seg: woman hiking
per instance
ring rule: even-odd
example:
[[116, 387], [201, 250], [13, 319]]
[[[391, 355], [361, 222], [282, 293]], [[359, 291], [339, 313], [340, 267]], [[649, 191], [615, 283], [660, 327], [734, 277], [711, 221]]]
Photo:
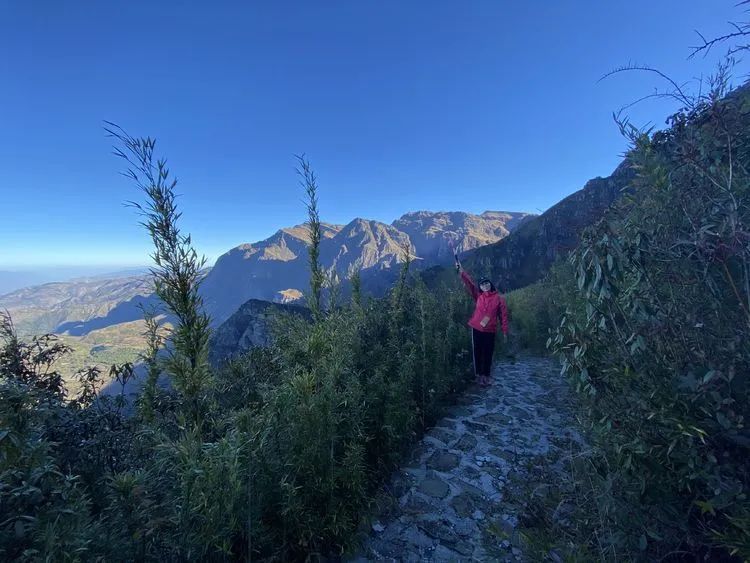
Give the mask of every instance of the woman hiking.
[[507, 339], [508, 325], [507, 308], [505, 298], [499, 294], [490, 280], [482, 277], [477, 288], [469, 275], [462, 267], [456, 255], [456, 268], [464, 284], [476, 303], [474, 312], [468, 323], [472, 330], [472, 339], [474, 366], [477, 383], [482, 386], [489, 386], [496, 331], [499, 318], [503, 334]]

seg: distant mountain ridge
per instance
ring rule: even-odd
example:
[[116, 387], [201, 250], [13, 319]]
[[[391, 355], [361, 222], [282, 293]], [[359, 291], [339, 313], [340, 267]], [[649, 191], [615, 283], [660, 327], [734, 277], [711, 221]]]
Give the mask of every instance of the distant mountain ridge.
[[147, 273], [148, 267], [121, 267], [113, 272], [112, 267], [94, 266], [55, 266], [51, 267], [39, 266], [19, 269], [0, 270], [0, 297], [17, 290], [54, 282], [79, 281], [86, 279], [98, 279], [128, 277]]
[[[540, 215], [529, 218], [509, 235], [495, 242], [475, 248], [462, 254], [462, 265], [474, 277], [487, 277], [493, 280], [502, 291], [510, 291], [533, 283], [542, 278], [557, 259], [565, 256], [579, 244], [580, 236], [584, 229], [602, 218], [607, 210], [620, 197], [635, 174], [626, 158], [609, 177], [590, 179], [583, 188], [563, 199]], [[453, 270], [438, 265], [421, 274], [430, 287], [455, 278]]]
[[588, 181], [583, 188], [565, 198], [537, 217], [523, 225], [510, 236], [492, 244], [475, 249], [465, 261], [465, 266], [497, 281], [506, 291], [523, 287], [538, 281], [557, 259], [564, 256], [577, 247], [584, 229], [600, 220], [613, 203], [620, 197], [635, 175], [627, 158], [607, 177], [598, 177]]
[[[63, 282], [53, 282], [14, 291], [0, 297], [0, 308], [10, 312], [16, 326], [22, 333], [35, 334], [50, 332], [66, 332], [65, 324], [74, 325], [94, 319], [110, 319], [99, 324], [106, 326], [120, 322], [136, 320], [143, 316], [138, 306], [142, 302], [153, 301], [152, 296], [154, 289], [150, 274], [114, 278], [87, 278], [82, 280]], [[122, 314], [123, 309], [131, 309], [126, 314]]]
[[[480, 215], [420, 212], [409, 213], [398, 219], [390, 227], [407, 238], [410, 248], [419, 258], [414, 265], [425, 269], [420, 273], [429, 286], [436, 286], [443, 282], [457, 283], [454, 268], [447, 263], [452, 261], [451, 242], [460, 250], [464, 267], [475, 277], [486, 276], [496, 281], [504, 292], [537, 282], [555, 261], [577, 246], [582, 230], [599, 220], [627, 187], [634, 173], [626, 159], [609, 177], [591, 179], [583, 188], [563, 199], [539, 216], [486, 212]], [[216, 362], [246, 350], [253, 345], [262, 345], [268, 337], [269, 321], [273, 313], [284, 309], [250, 298], [232, 315], [218, 327], [212, 340], [212, 360]], [[356, 220], [336, 233], [344, 233], [344, 238], [364, 234], [361, 238], [378, 240], [381, 259], [399, 261], [399, 254], [393, 249], [395, 240], [403, 242], [404, 238], [394, 237], [388, 225]], [[396, 268], [387, 268], [375, 277], [383, 288], [387, 286], [388, 275], [394, 276]], [[371, 267], [364, 270], [363, 282], [373, 271]], [[382, 262], [371, 259], [376, 253], [369, 255], [369, 264], [376, 265]], [[348, 249], [342, 245], [340, 250], [345, 254]]]
[[[515, 212], [487, 211], [479, 215], [462, 212], [440, 212], [418, 211], [405, 214], [390, 225], [379, 221], [357, 218], [345, 225], [324, 224], [320, 255], [322, 265], [345, 280], [354, 269], [361, 271], [367, 286], [376, 292], [388, 283], [403, 257], [403, 249], [408, 249], [416, 268], [424, 268], [451, 260], [450, 243], [466, 249], [498, 241], [527, 220], [532, 214]], [[267, 239], [256, 243], [239, 245], [220, 257], [202, 284], [201, 291], [206, 308], [216, 326], [220, 324], [248, 300], [255, 299], [285, 303], [295, 301], [289, 296], [299, 296], [309, 285], [307, 246], [309, 242], [306, 226], [300, 225], [279, 230]]]
[[[405, 214], [390, 224], [358, 217], [345, 225], [322, 224], [321, 263], [344, 280], [354, 270], [361, 270], [365, 288], [374, 293], [382, 292], [391, 282], [403, 257], [403, 249], [407, 247], [416, 267], [420, 269], [451, 260], [450, 243], [463, 250], [498, 241], [534, 215], [524, 213], [488, 211], [478, 215], [462, 212], [415, 211]], [[52, 282], [16, 290], [0, 297], [0, 309], [8, 309], [20, 331], [27, 334], [53, 332], [84, 336], [93, 331], [142, 318], [142, 307], [158, 306], [150, 273], [135, 275], [129, 269], [122, 278], [115, 275], [92, 275], [64, 282]], [[251, 298], [282, 303], [300, 302], [309, 284], [308, 259], [308, 232], [305, 224], [281, 229], [265, 240], [237, 246], [220, 257], [203, 280], [201, 291], [207, 311], [217, 326]]]
[[427, 256], [436, 261], [450, 261], [454, 258], [449, 243], [453, 243], [457, 250], [465, 251], [496, 242], [502, 239], [528, 219], [535, 215], [524, 213], [493, 211], [486, 211], [479, 215], [457, 212], [437, 212], [418, 211], [407, 213], [392, 223], [394, 227], [408, 235], [415, 246], [419, 256]]

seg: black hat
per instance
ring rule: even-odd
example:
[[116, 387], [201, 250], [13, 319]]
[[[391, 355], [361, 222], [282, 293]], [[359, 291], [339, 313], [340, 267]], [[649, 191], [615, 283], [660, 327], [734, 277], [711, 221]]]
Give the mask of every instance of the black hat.
[[489, 283], [490, 285], [490, 291], [496, 291], [496, 289], [493, 283], [487, 278], [481, 278], [479, 282], [479, 286], [481, 287], [481, 285], [485, 283]]

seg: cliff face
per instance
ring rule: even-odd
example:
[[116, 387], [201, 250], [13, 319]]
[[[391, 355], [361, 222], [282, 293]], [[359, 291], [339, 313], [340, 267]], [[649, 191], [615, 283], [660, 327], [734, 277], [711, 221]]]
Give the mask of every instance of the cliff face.
[[[403, 259], [403, 248], [409, 248], [415, 270], [452, 261], [451, 242], [459, 249], [470, 249], [502, 239], [528, 219], [529, 214], [497, 211], [487, 211], [479, 215], [462, 212], [441, 212], [419, 211], [406, 214], [390, 225], [378, 221], [357, 218], [345, 225], [324, 225], [320, 249], [321, 264], [327, 271], [335, 271], [342, 283], [344, 294], [348, 289], [345, 281], [354, 270], [360, 271], [364, 290], [376, 294], [382, 294], [398, 275], [398, 265]], [[287, 303], [301, 300], [302, 294], [309, 286], [308, 247], [308, 233], [304, 225], [279, 230], [265, 241], [238, 246], [221, 256], [203, 282], [200, 290], [214, 326], [218, 326], [250, 298]]]
[[211, 363], [216, 365], [225, 360], [241, 354], [256, 346], [268, 346], [271, 342], [271, 323], [274, 316], [280, 314], [296, 314], [308, 318], [310, 314], [308, 309], [298, 306], [251, 299], [246, 302], [233, 314], [213, 332], [209, 346], [209, 358]]
[[[474, 277], [490, 277], [502, 291], [509, 291], [537, 282], [557, 259], [566, 255], [577, 246], [584, 229], [601, 218], [605, 212], [618, 198], [634, 175], [625, 160], [609, 177], [591, 179], [582, 189], [562, 200], [540, 215], [526, 219], [519, 227], [506, 237], [495, 243], [480, 247], [462, 254], [462, 265]], [[454, 273], [445, 267], [429, 269], [423, 276], [426, 282], [431, 285], [452, 279]]]
[[[241, 305], [250, 299], [261, 299], [270, 301], [283, 299], [277, 292], [306, 287], [309, 282], [307, 258], [308, 233], [303, 225], [279, 230], [269, 238], [256, 243], [240, 245], [228, 251], [219, 258], [201, 285], [200, 291], [206, 308], [215, 326], [228, 319]], [[324, 242], [335, 235], [342, 227], [338, 225], [323, 225], [322, 233]]]
[[392, 223], [393, 227], [406, 234], [414, 246], [416, 256], [431, 265], [452, 262], [453, 254], [450, 245], [462, 251], [466, 251], [501, 240], [533, 215], [527, 213], [495, 211], [486, 211], [478, 215], [462, 212], [438, 212], [419, 211], [407, 213]]
[[[457, 212], [421, 212], [407, 213], [391, 225], [359, 218], [342, 227], [330, 227], [321, 243], [321, 262], [325, 267], [334, 269], [342, 279], [354, 268], [361, 271], [362, 287], [367, 292], [380, 295], [390, 287], [398, 275], [404, 247], [408, 248], [414, 259], [414, 268], [421, 268], [428, 264], [453, 262], [450, 244], [466, 249], [493, 242], [508, 235], [510, 231], [521, 226], [530, 218], [529, 214], [488, 211], [480, 215]], [[308, 283], [306, 230], [298, 227], [280, 231], [270, 239], [254, 245], [243, 245], [232, 250], [219, 260], [202, 288], [212, 307], [212, 315], [219, 320], [237, 301], [265, 284], [272, 290], [274, 283], [285, 284], [295, 281], [304, 289]], [[215, 364], [242, 353], [254, 346], [266, 346], [271, 342], [270, 326], [274, 315], [287, 312], [309, 317], [309, 309], [289, 304], [302, 299], [300, 290], [286, 285], [269, 293], [274, 302], [252, 298], [246, 300], [237, 310], [215, 329], [210, 346], [210, 359]]]

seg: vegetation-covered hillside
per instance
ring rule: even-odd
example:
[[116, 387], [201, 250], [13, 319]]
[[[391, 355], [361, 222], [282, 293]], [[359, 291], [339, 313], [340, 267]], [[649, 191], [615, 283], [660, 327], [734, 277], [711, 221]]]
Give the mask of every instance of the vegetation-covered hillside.
[[[305, 176], [310, 206], [310, 315], [281, 317], [271, 348], [257, 348], [216, 370], [209, 365], [209, 320], [203, 312], [199, 288], [202, 266], [187, 237], [178, 230], [173, 184], [168, 178], [165, 164], [153, 158], [154, 141], [132, 138], [114, 129], [122, 151], [147, 198], [140, 211], [156, 246], [156, 292], [176, 320], [168, 348], [162, 350], [164, 330], [153, 317], [147, 317], [148, 346], [143, 358], [148, 375], [133, 413], [117, 393], [96, 399], [102, 375], [95, 369], [80, 372], [78, 393], [69, 397], [55, 366], [67, 348], [52, 336], [23, 341], [5, 319], [0, 356], [0, 422], [4, 430], [0, 440], [0, 555], [6, 559], [207, 560], [265, 558], [300, 561], [316, 554], [339, 555], [350, 543], [378, 482], [390, 473], [405, 447], [435, 419], [443, 403], [462, 389], [470, 365], [464, 324], [466, 301], [462, 294], [440, 296], [408, 282], [408, 253], [398, 282], [384, 299], [364, 299], [354, 276], [352, 301], [338, 307], [323, 286], [315, 179]], [[112, 375], [124, 385], [133, 377], [132, 365], [114, 366]], [[173, 386], [164, 390], [155, 384], [162, 371], [169, 375]]]
[[[509, 303], [524, 342], [539, 350], [543, 334], [550, 333], [546, 345], [561, 359], [564, 373], [582, 400], [581, 420], [590, 429], [593, 449], [571, 451], [567, 459], [568, 480], [555, 481], [541, 494], [532, 490], [524, 534], [540, 555], [552, 551], [571, 560], [750, 561], [750, 435], [746, 427], [750, 410], [750, 135], [750, 88], [744, 86], [727, 94], [727, 69], [723, 68], [706, 95], [683, 99], [685, 106], [669, 119], [669, 128], [661, 132], [640, 131], [624, 121], [620, 123], [632, 146], [626, 161], [633, 174], [624, 193], [598, 222], [584, 231], [578, 246], [541, 281], [509, 294]], [[536, 468], [540, 481], [549, 483], [548, 469], [543, 464]]]
[[563, 360], [563, 370], [587, 401], [589, 419], [600, 449], [591, 459], [591, 481], [596, 494], [581, 511], [595, 511], [601, 516], [593, 535], [610, 538], [604, 554], [641, 552], [657, 559], [681, 552], [702, 554], [713, 560], [731, 552], [750, 559], [750, 435], [746, 427], [750, 411], [750, 89], [744, 87], [725, 97], [726, 75], [720, 74], [708, 95], [686, 101], [686, 107], [670, 118], [670, 129], [649, 135], [623, 123], [623, 129], [633, 144], [629, 158], [636, 173], [628, 194], [594, 227], [588, 231], [570, 261], [577, 290], [567, 296], [567, 310], [550, 343]]

